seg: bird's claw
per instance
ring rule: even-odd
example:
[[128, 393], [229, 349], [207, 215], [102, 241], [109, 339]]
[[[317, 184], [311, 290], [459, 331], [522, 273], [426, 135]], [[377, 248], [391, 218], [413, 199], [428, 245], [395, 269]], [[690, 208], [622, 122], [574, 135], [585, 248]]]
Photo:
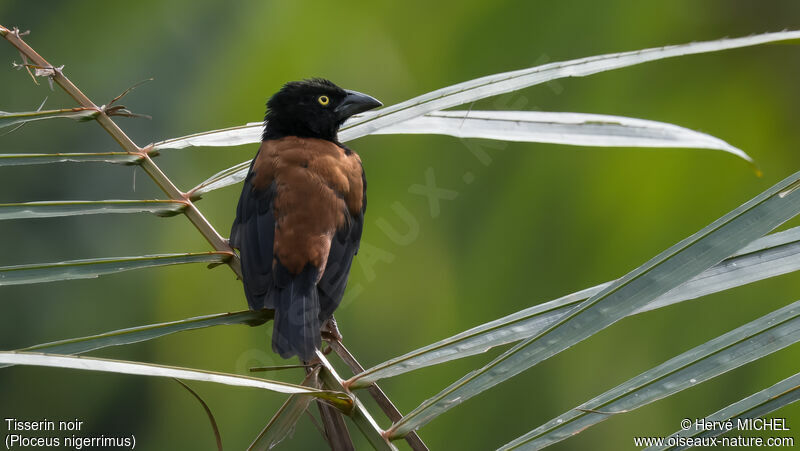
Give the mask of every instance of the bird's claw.
[[343, 337], [339, 330], [335, 320], [332, 316], [331, 318], [327, 320], [323, 327], [321, 331], [322, 337], [324, 340], [329, 342], [334, 341], [341, 343], [343, 339]]

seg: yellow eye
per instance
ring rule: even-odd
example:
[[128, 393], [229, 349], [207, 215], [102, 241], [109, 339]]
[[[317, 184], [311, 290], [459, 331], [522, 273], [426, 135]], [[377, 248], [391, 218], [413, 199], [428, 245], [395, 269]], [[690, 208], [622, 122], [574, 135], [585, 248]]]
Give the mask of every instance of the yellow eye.
[[326, 106], [329, 104], [330, 100], [328, 96], [322, 95], [323, 96], [319, 96], [317, 100], [318, 100], [319, 104]]

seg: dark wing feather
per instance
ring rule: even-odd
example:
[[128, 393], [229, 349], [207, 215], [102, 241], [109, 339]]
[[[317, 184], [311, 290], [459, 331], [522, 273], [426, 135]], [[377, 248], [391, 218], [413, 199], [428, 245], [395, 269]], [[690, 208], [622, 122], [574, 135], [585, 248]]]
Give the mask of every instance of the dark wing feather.
[[274, 183], [264, 190], [255, 190], [251, 182], [253, 174], [252, 165], [245, 181], [238, 205], [236, 217], [231, 230], [230, 243], [232, 247], [239, 249], [240, 253], [244, 287], [249, 307], [253, 310], [259, 310], [265, 308], [275, 308], [269, 295], [273, 287], [273, 279], [272, 268], [275, 220], [273, 210], [273, 200], [275, 189]]
[[275, 288], [270, 297], [273, 298], [275, 313], [272, 340], [272, 349], [285, 359], [297, 354], [303, 362], [310, 362], [314, 357], [315, 350], [321, 348], [321, 337], [320, 333], [321, 323], [319, 314], [320, 310], [320, 297], [315, 285], [318, 273], [318, 269], [308, 264], [299, 275], [293, 275], [278, 261], [275, 266]]
[[363, 229], [366, 206], [366, 179], [362, 169], [362, 176], [363, 194], [361, 211], [354, 217], [347, 211], [348, 220], [344, 226], [336, 232], [332, 240], [325, 271], [317, 286], [320, 294], [320, 320], [324, 321], [331, 317], [333, 313], [340, 303], [344, 294], [353, 259], [358, 251]]

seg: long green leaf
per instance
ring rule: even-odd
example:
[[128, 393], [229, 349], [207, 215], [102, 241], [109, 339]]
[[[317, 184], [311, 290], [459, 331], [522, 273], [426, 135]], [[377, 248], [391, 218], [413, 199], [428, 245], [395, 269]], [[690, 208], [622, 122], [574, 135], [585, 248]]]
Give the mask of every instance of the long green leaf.
[[13, 113], [0, 111], [0, 128], [6, 127], [18, 124], [22, 124], [33, 121], [56, 118], [69, 118], [82, 121], [92, 120], [99, 114], [98, 110], [87, 108], [79, 107], [77, 108], [39, 111], [21, 112], [17, 112]]
[[[800, 400], [800, 372], [770, 387], [756, 393], [724, 408], [705, 418], [706, 423], [731, 421], [734, 429], [740, 429], [738, 425], [740, 419], [759, 418], [780, 408]], [[695, 438], [702, 443], [705, 437], [716, 437], [728, 431], [722, 428], [715, 428], [711, 430], [704, 430], [700, 428], [691, 427], [690, 429], [677, 432], [673, 434], [665, 440], [667, 446], [652, 446], [646, 449], [650, 451], [663, 450], [681, 450], [689, 448], [689, 446], [678, 446], [682, 444], [691, 444]], [[718, 444], [707, 439], [708, 447]]]
[[626, 52], [594, 56], [563, 62], [556, 62], [525, 69], [490, 75], [436, 90], [388, 107], [345, 123], [339, 135], [340, 140], [346, 141], [373, 133], [381, 128], [432, 112], [445, 109], [566, 77], [581, 77], [661, 59], [687, 55], [705, 53], [757, 45], [773, 42], [800, 39], [800, 31], [784, 31], [731, 39], [726, 39], [669, 46]]
[[[667, 147], [716, 149], [725, 151], [751, 162], [751, 158], [741, 150], [715, 137], [667, 123], [616, 116], [594, 114], [529, 111], [438, 111], [414, 118], [377, 130], [374, 134], [441, 134], [464, 138], [479, 138], [512, 141], [550, 143], [571, 145], [609, 147]], [[154, 144], [156, 150], [197, 146], [232, 146], [260, 142], [263, 123], [250, 123], [244, 126], [199, 133]]]
[[[595, 56], [562, 62], [556, 62], [520, 70], [490, 75], [436, 90], [380, 110], [355, 116], [343, 124], [338, 136], [342, 142], [347, 142], [424, 115], [489, 97], [568, 77], [581, 77], [661, 59], [693, 54], [712, 52], [788, 40], [800, 39], [800, 31], [785, 31], [732, 39], [725, 39]], [[228, 142], [241, 144], [258, 142], [262, 123], [252, 123], [244, 126], [196, 134], [159, 143], [167, 148], [171, 143], [179, 143], [183, 147], [190, 145], [224, 145]], [[237, 183], [243, 180], [250, 162], [244, 162], [223, 171], [228, 176], [204, 181], [196, 190], [205, 185], [203, 192], [207, 192]]]
[[146, 341], [179, 332], [215, 326], [241, 324], [252, 326], [260, 325], [273, 318], [273, 311], [269, 310], [253, 311], [248, 311], [229, 313], [224, 313], [195, 317], [181, 320], [122, 329], [85, 337], [75, 338], [40, 344], [16, 350], [22, 352], [46, 352], [50, 354], [79, 354], [112, 346], [126, 345]]
[[248, 160], [226, 169], [215, 174], [189, 191], [190, 199], [197, 200], [205, 194], [211, 191], [236, 184], [244, 180], [247, 174], [248, 169], [250, 165], [250, 161]]
[[715, 137], [668, 123], [610, 115], [529, 111], [442, 111], [430, 113], [376, 130], [373, 134], [444, 134], [461, 138], [479, 138], [510, 141], [546, 143], [599, 147], [645, 147], [714, 149], [728, 152], [752, 163], [752, 159], [743, 151]]
[[[268, 423], [248, 448], [248, 450], [259, 451], [266, 451], [272, 449], [287, 437], [293, 433], [296, 424], [308, 407], [313, 398], [307, 395], [291, 395], [273, 416]], [[301, 385], [317, 388], [321, 388], [321, 383], [319, 380], [319, 366], [308, 374]]]
[[186, 208], [186, 203], [170, 200], [104, 200], [100, 201], [50, 201], [4, 204], [0, 204], [0, 220], [56, 217], [86, 215], [91, 214], [127, 213], [139, 213], [146, 212], [155, 214], [159, 216], [172, 216], [178, 214]]
[[646, 305], [650, 301], [684, 283], [796, 215], [800, 210], [800, 172], [798, 172], [691, 236], [671, 247], [570, 311], [538, 334], [518, 344], [483, 367], [462, 378], [409, 413], [389, 430], [390, 438], [399, 438], [427, 423], [449, 409], [587, 338]]
[[237, 126], [223, 129], [197, 133], [177, 138], [170, 139], [153, 144], [155, 150], [174, 149], [182, 149], [188, 147], [222, 147], [233, 146], [256, 143], [260, 141], [263, 128], [263, 122], [253, 122], [241, 126]]
[[52, 355], [47, 354], [0, 351], [0, 363], [16, 365], [24, 365], [54, 367], [157, 377], [167, 377], [188, 380], [211, 382], [228, 385], [258, 388], [288, 394], [306, 394], [323, 399], [340, 409], [349, 412], [352, 408], [352, 400], [346, 393], [331, 391], [325, 391], [282, 382], [232, 374], [170, 366], [136, 362], [75, 356]]
[[[662, 147], [701, 148], [723, 150], [744, 159], [752, 164], [752, 160], [746, 153], [715, 137], [670, 124], [652, 121], [615, 116], [574, 113], [561, 113], [526, 111], [449, 111], [430, 113], [379, 129], [374, 134], [442, 134], [465, 138], [481, 138], [511, 141], [538, 142], [586, 146], [609, 147]], [[196, 134], [163, 142], [167, 145], [181, 148], [192, 145], [214, 146], [235, 145], [259, 142], [263, 124], [255, 123], [244, 126]], [[241, 182], [246, 175], [250, 161], [245, 161], [215, 174], [190, 191], [195, 199], [210, 191]]]
[[127, 257], [102, 258], [68, 261], [56, 263], [10, 266], [0, 267], [0, 286], [49, 282], [65, 280], [95, 278], [102, 275], [143, 268], [190, 263], [222, 263], [230, 259], [230, 254], [222, 252], [207, 252], [201, 253], [166, 254]]
[[659, 297], [636, 312], [639, 313], [656, 309], [688, 299], [693, 299], [762, 280], [800, 270], [800, 226], [792, 229], [766, 236], [753, 242], [719, 264], [705, 271], [684, 284]]
[[132, 165], [141, 162], [143, 156], [122, 152], [109, 152], [105, 153], [67, 153], [45, 154], [0, 154], [0, 166], [7, 166], [30, 165], [69, 162], [103, 162], [107, 163]]
[[[493, 347], [515, 342], [535, 335], [577, 305], [609, 286], [612, 282], [602, 284], [535, 306], [479, 326], [390, 360], [367, 370], [350, 379], [348, 383], [351, 388], [360, 388], [383, 378], [394, 376], [418, 369], [484, 352]], [[650, 302], [632, 314], [636, 314], [787, 273], [800, 270], [800, 226], [758, 239], [735, 254], [697, 276], [688, 282]]]
[[630, 411], [687, 389], [800, 341], [800, 300], [764, 316], [681, 354], [658, 366], [643, 373], [575, 408], [564, 413], [500, 448], [504, 450], [518, 449], [530, 450], [542, 448], [570, 437], [616, 414]]

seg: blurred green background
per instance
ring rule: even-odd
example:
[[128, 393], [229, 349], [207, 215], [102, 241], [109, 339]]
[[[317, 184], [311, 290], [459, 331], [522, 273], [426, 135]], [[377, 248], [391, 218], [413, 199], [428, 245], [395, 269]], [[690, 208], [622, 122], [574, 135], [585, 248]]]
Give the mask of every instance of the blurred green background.
[[[351, 275], [349, 300], [336, 313], [347, 344], [365, 367], [537, 303], [618, 277], [799, 169], [800, 46], [771, 45], [656, 62], [579, 79], [567, 79], [476, 103], [473, 109], [517, 109], [615, 114], [669, 122], [713, 134], [750, 153], [765, 172], [759, 179], [745, 163], [720, 151], [601, 149], [418, 136], [373, 136], [350, 143], [362, 156], [370, 186], [365, 240], [375, 261], [371, 265], [358, 258]], [[27, 42], [66, 73], [97, 104], [105, 103], [138, 80], [156, 77], [124, 99], [125, 106], [154, 118], [117, 120], [138, 144], [261, 120], [266, 99], [286, 81], [319, 75], [378, 98], [388, 105], [437, 88], [487, 74], [597, 54], [800, 27], [800, 3], [793, 1], [614, 1], [308, 2], [246, 1], [29, 2], [0, 1], [0, 24], [32, 31]], [[791, 274], [624, 320], [587, 341], [449, 412], [420, 431], [431, 449], [492, 449], [656, 364], [799, 298], [800, 274]], [[122, 273], [101, 279], [0, 288], [0, 348], [8, 349], [133, 326], [247, 308], [240, 284], [225, 266], [210, 270], [198, 265]], [[85, 420], [84, 436], [135, 434], [139, 449], [213, 449], [214, 441], [203, 411], [192, 397], [171, 380], [42, 368], [0, 369], [0, 418]], [[0, 266], [84, 258], [208, 250], [207, 244], [182, 216], [166, 219], [143, 214], [0, 222]], [[633, 436], [672, 434], [682, 418], [703, 416], [797, 372], [800, 348], [794, 346], [673, 397], [607, 421], [551, 449], [631, 449]], [[179, 334], [94, 355], [247, 374], [247, 367], [283, 363], [268, 350], [269, 327], [227, 326]], [[130, 167], [88, 164], [1, 168], [0, 202], [69, 199], [159, 198], [160, 194], [145, 174]], [[227, 450], [245, 448], [283, 401], [283, 395], [249, 389], [193, 383], [216, 414]], [[2, 153], [119, 151], [114, 142], [96, 124], [57, 120], [30, 124], [0, 139]], [[165, 151], [155, 162], [184, 190], [219, 170], [254, 156], [256, 145], [227, 148]], [[46, 107], [71, 107], [74, 101], [10, 67], [21, 58], [11, 46], [0, 42], [0, 111], [32, 111], [48, 96]], [[381, 385], [404, 413], [501, 350], [386, 380]], [[218, 230], [227, 237], [240, 187], [211, 192], [198, 205]], [[433, 216], [425, 197], [409, 192], [410, 185], [425, 183], [425, 171], [433, 171], [438, 186], [458, 192]], [[283, 449], [319, 449], [325, 445], [306, 418]], [[800, 439], [800, 404], [776, 412]], [[395, 212], [398, 204], [413, 214], [412, 230]], [[297, 382], [303, 375], [299, 371], [274, 376]], [[491, 157], [487, 165], [474, 156], [481, 150]], [[408, 240], [392, 238], [391, 226]], [[351, 426], [360, 449], [367, 446]], [[469, 185], [462, 178], [467, 171], [475, 177]]]

